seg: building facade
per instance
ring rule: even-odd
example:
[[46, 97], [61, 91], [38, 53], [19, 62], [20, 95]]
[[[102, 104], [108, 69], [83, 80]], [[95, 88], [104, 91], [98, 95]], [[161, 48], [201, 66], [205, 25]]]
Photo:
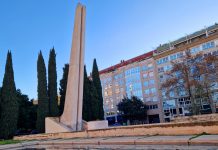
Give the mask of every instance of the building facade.
[[[105, 69], [100, 72], [100, 76], [101, 80], [104, 103], [105, 118], [112, 122], [119, 121], [119, 112], [117, 109], [117, 105], [125, 96], [127, 97], [136, 96], [142, 100], [146, 104], [148, 111], [148, 123], [152, 123], [165, 122], [169, 121], [178, 116], [183, 116], [188, 114], [189, 112], [187, 108], [191, 103], [190, 99], [183, 90], [176, 92], [171, 90], [168, 94], [161, 88], [161, 84], [167, 79], [164, 73], [172, 68], [172, 61], [181, 59], [184, 55], [186, 51], [190, 51], [193, 55], [199, 52], [206, 54], [218, 55], [218, 25], [216, 24], [207, 28], [196, 32], [185, 37], [183, 37], [173, 42], [161, 45], [155, 50], [136, 57], [126, 61], [122, 61], [118, 64]], [[216, 107], [218, 99], [218, 94], [216, 91], [218, 88], [218, 86], [214, 86], [213, 89], [214, 91], [212, 97]]]

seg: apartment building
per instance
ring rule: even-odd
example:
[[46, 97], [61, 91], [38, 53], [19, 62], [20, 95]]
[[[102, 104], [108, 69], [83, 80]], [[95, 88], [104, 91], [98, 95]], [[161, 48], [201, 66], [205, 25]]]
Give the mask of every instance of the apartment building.
[[148, 112], [148, 123], [155, 123], [162, 122], [163, 119], [160, 117], [162, 113], [162, 104], [158, 95], [158, 88], [157, 73], [155, 69], [156, 65], [155, 61], [153, 58], [153, 51], [152, 51], [139, 56], [126, 61], [122, 61], [118, 64], [100, 71], [100, 77], [102, 85], [102, 89], [104, 102], [104, 106], [105, 118], [109, 120], [109, 122], [114, 122], [119, 121], [120, 117], [117, 108], [117, 104], [125, 97], [137, 96], [139, 98], [147, 105]]
[[[165, 72], [170, 70], [172, 66], [171, 67], [171, 62], [175, 60], [179, 59], [184, 55], [186, 51], [190, 51], [191, 54], [194, 55], [200, 52], [204, 55], [217, 55], [218, 53], [218, 24], [209, 27], [182, 38], [171, 43], [164, 44], [159, 46], [154, 52], [153, 56], [156, 61], [158, 73], [159, 87], [159, 95], [161, 95], [161, 99], [163, 104], [163, 115], [164, 121], [169, 121], [174, 118], [178, 116], [182, 116], [187, 115], [190, 113], [188, 108], [191, 104], [190, 98], [187, 95], [187, 94], [185, 90], [181, 90], [178, 92], [171, 90], [168, 95], [167, 95], [165, 90], [160, 88], [162, 83], [166, 80]], [[213, 91], [212, 96], [214, 103], [215, 107], [217, 105], [218, 99], [218, 92], [217, 94], [218, 87], [216, 83], [212, 88]], [[203, 105], [206, 104], [203, 100], [202, 102]]]
[[[165, 72], [170, 70], [172, 66], [171, 62], [178, 59], [181, 59], [186, 51], [190, 51], [193, 55], [199, 52], [203, 52], [206, 56], [206, 54], [218, 55], [218, 24], [209, 27], [172, 42], [161, 45], [155, 49], [155, 50], [125, 61], [123, 59], [120, 63], [100, 71], [100, 76], [101, 80], [104, 103], [105, 118], [109, 120], [109, 122], [114, 122], [119, 121], [120, 117], [117, 108], [117, 104], [121, 101], [124, 96], [128, 97], [135, 96], [139, 97], [147, 106], [148, 112], [148, 123], [152, 123], [165, 122], [169, 121], [178, 116], [182, 116], [187, 115], [189, 111], [186, 106], [191, 104], [190, 98], [186, 94], [184, 91], [180, 91], [177, 93], [171, 90], [167, 96], [166, 91], [161, 89], [161, 85], [166, 79]], [[216, 91], [218, 88], [218, 86], [213, 87], [215, 91], [212, 96], [214, 101], [215, 105], [217, 105], [218, 98], [218, 94]]]

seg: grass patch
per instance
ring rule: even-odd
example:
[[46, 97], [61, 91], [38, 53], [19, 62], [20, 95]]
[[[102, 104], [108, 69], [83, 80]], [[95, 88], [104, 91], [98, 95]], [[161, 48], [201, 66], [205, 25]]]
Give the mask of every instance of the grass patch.
[[190, 138], [189, 140], [191, 140], [204, 135], [210, 135], [210, 134], [203, 132], [203, 133], [196, 135]]
[[13, 144], [20, 143], [20, 141], [18, 140], [0, 140], [0, 145]]

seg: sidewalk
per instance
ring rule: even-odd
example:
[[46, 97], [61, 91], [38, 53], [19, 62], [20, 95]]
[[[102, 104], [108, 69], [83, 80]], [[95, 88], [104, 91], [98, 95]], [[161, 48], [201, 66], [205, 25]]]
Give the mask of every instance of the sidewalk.
[[[197, 136], [193, 135], [194, 136], [144, 136], [122, 137], [116, 137], [94, 138], [88, 138], [66, 139], [60, 139], [52, 140], [40, 141], [22, 142], [18, 144], [5, 145], [1, 146], [0, 145], [0, 150], [5, 149], [13, 149], [34, 148], [55, 148], [64, 149], [64, 147], [73, 148], [77, 147], [82, 148], [84, 148], [88, 146], [94, 148], [98, 149], [102, 147], [104, 149], [116, 149], [116, 147], [120, 149], [125, 147], [125, 146], [129, 148], [133, 146], [137, 149], [137, 147], [141, 147], [141, 149], [152, 148], [159, 147], [159, 149], [166, 147], [166, 149], [170, 149], [170, 147], [178, 149], [189, 149], [193, 147], [196, 149], [202, 149], [209, 148], [218, 149], [218, 135], [201, 135]], [[196, 147], [196, 146], [200, 146], [201, 147]]]

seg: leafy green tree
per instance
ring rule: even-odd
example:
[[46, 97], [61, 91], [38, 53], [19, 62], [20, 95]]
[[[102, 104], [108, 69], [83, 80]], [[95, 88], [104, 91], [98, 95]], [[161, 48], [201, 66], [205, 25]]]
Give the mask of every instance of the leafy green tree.
[[50, 51], [48, 67], [48, 88], [49, 104], [49, 115], [53, 117], [55, 117], [59, 115], [58, 105], [57, 94], [57, 79], [56, 62], [56, 57], [55, 50], [53, 47]]
[[49, 101], [47, 89], [46, 71], [46, 69], [43, 56], [42, 55], [41, 50], [38, 56], [37, 67], [38, 86], [37, 88], [38, 94], [38, 101], [37, 118], [37, 128], [39, 132], [45, 132], [45, 118], [48, 116], [49, 112], [48, 107], [49, 109]]
[[147, 114], [147, 110], [145, 105], [140, 99], [135, 96], [132, 96], [131, 99], [130, 99], [126, 97], [123, 99], [122, 100], [117, 106], [123, 118], [124, 118], [131, 121], [132, 122], [134, 120], [146, 120]]
[[92, 79], [94, 86], [95, 87], [97, 92], [97, 96], [95, 97], [98, 97], [98, 109], [97, 107], [98, 115], [98, 119], [100, 120], [104, 120], [104, 115], [103, 104], [102, 89], [101, 83], [99, 75], [98, 67], [97, 64], [96, 59], [94, 59], [93, 64], [92, 75]]
[[32, 101], [30, 101], [27, 95], [22, 94], [21, 90], [19, 88], [17, 91], [17, 96], [19, 105], [18, 126], [17, 128], [20, 129], [26, 129], [24, 130], [35, 129], [36, 127], [36, 106], [33, 105]]
[[16, 93], [16, 88], [14, 80], [14, 76], [12, 60], [12, 55], [10, 51], [8, 51], [6, 64], [5, 71], [1, 93], [1, 109], [0, 128], [0, 137], [6, 139], [12, 138], [17, 128], [18, 114], [18, 103]]
[[60, 81], [60, 87], [59, 89], [60, 99], [59, 114], [62, 115], [64, 109], [65, 99], [67, 84], [68, 76], [69, 68], [69, 64], [65, 64], [64, 68], [63, 69], [63, 75], [61, 80]]

